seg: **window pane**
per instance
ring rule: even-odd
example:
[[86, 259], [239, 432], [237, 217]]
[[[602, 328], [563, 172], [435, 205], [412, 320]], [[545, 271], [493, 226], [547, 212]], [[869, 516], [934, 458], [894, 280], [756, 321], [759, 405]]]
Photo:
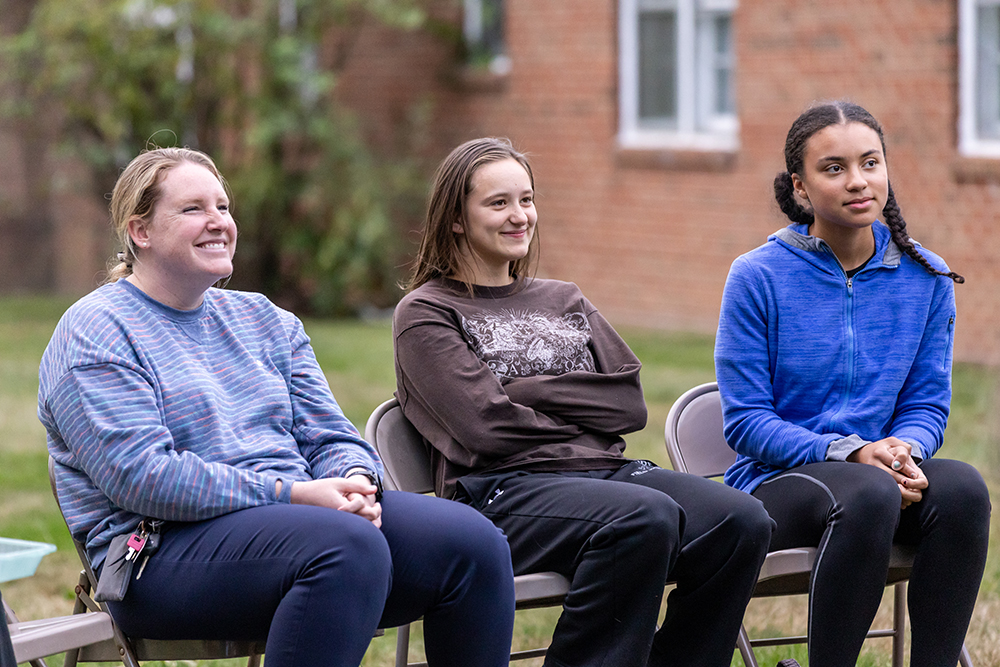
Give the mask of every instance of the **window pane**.
[[464, 30], [469, 63], [477, 65], [491, 65], [497, 59], [504, 56], [506, 51], [504, 33], [504, 7], [503, 0], [464, 0], [465, 22]]
[[495, 56], [504, 54], [505, 49], [503, 25], [504, 27], [503, 12], [504, 8], [502, 0], [482, 0], [482, 45], [487, 52]]
[[733, 75], [734, 56], [732, 42], [732, 23], [730, 15], [717, 15], [714, 19], [714, 33], [715, 87], [714, 94], [715, 102], [713, 111], [718, 115], [735, 114], [735, 97]]
[[676, 27], [676, 13], [671, 11], [657, 11], [639, 13], [639, 121], [676, 122], [677, 112], [676, 90], [677, 86]]
[[978, 79], [976, 109], [978, 134], [981, 138], [1000, 139], [1000, 6], [992, 6], [982, 6], [977, 9], [977, 69]]

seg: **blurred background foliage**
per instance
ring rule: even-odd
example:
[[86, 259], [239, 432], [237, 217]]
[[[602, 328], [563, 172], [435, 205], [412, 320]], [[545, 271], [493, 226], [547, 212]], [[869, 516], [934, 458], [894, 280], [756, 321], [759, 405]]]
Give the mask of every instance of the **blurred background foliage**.
[[203, 150], [216, 160], [232, 191], [240, 235], [232, 287], [262, 291], [287, 307], [316, 315], [353, 314], [366, 307], [390, 307], [398, 297], [399, 268], [405, 261], [400, 252], [400, 219], [413, 225], [426, 192], [414, 149], [397, 156], [378, 155], [367, 146], [355, 118], [335, 98], [338, 73], [348, 64], [354, 39], [363, 24], [377, 23], [403, 30], [421, 30], [427, 19], [415, 0], [39, 0], [24, 30], [0, 37], [7, 82], [17, 93], [5, 101], [4, 112], [53, 132], [62, 154], [86, 163], [101, 194], [109, 192], [120, 170], [144, 147], [181, 145]]

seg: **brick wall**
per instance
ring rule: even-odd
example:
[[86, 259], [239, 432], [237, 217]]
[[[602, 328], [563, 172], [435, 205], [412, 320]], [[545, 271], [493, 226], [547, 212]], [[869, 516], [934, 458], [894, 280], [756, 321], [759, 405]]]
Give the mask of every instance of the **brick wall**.
[[[426, 156], [428, 172], [455, 144], [480, 135], [505, 135], [531, 154], [536, 172], [542, 248], [540, 274], [575, 281], [613, 323], [714, 332], [724, 279], [733, 258], [763, 242], [767, 235], [785, 223], [773, 202], [771, 180], [782, 167], [781, 151], [787, 126], [805, 106], [817, 99], [847, 97], [870, 109], [886, 126], [890, 177], [913, 236], [945, 258], [968, 282], [956, 288], [959, 308], [956, 353], [959, 359], [1000, 363], [1000, 269], [994, 255], [1000, 180], [1000, 161], [963, 160], [956, 153], [957, 93], [956, 0], [740, 0], [735, 22], [741, 149], [733, 156], [622, 151], [617, 148], [617, 0], [508, 0], [508, 40], [513, 69], [502, 79], [463, 69], [457, 61], [456, 37], [461, 14], [458, 0], [428, 0], [435, 30], [413, 34], [367, 24], [355, 36], [339, 84], [339, 95], [357, 110], [371, 138], [387, 152], [414, 148]], [[78, 200], [83, 204], [54, 205], [50, 223], [58, 268], [46, 280], [62, 289], [88, 284], [94, 266], [68, 266], [72, 257], [99, 256], [107, 218], [100, 201]], [[0, 163], [24, 154], [0, 126]]]
[[[956, 152], [957, 96], [956, 1], [935, 0], [740, 0], [735, 21], [741, 146], [734, 159], [684, 154], [622, 152], [617, 147], [617, 2], [613, 0], [509, 0], [507, 29], [512, 68], [508, 76], [490, 85], [460, 77], [450, 45], [418, 36], [407, 46], [400, 44], [379, 62], [398, 84], [392, 104], [399, 108], [419, 99], [431, 108], [427, 152], [439, 159], [459, 141], [486, 134], [510, 136], [521, 149], [531, 152], [536, 173], [542, 254], [540, 274], [575, 281], [614, 323], [714, 332], [724, 280], [733, 257], [762, 243], [768, 234], [786, 223], [772, 200], [771, 181], [782, 165], [783, 138], [792, 120], [813, 100], [848, 97], [868, 108], [886, 126], [890, 176], [913, 237], [943, 256], [968, 282], [956, 288], [960, 315], [955, 351], [959, 359], [1000, 363], [1000, 277], [993, 251], [1000, 243], [989, 233], [996, 221], [1000, 191], [1000, 162], [964, 160]], [[454, 3], [440, 2], [440, 17], [458, 16]], [[369, 95], [367, 110], [379, 106], [379, 95]], [[359, 71], [350, 70], [344, 78], [345, 88]]]

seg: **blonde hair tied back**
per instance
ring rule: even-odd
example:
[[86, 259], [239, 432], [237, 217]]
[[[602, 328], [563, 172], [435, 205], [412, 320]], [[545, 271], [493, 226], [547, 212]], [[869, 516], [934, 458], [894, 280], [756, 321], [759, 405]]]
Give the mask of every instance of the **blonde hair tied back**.
[[111, 194], [110, 209], [112, 231], [117, 243], [116, 253], [109, 261], [105, 283], [111, 283], [131, 275], [139, 253], [129, 233], [129, 221], [137, 217], [147, 222], [151, 220], [154, 209], [161, 196], [160, 186], [163, 174], [185, 162], [203, 166], [215, 175], [229, 194], [228, 186], [212, 159], [202, 152], [188, 148], [169, 147], [145, 150], [127, 165], [117, 180]]

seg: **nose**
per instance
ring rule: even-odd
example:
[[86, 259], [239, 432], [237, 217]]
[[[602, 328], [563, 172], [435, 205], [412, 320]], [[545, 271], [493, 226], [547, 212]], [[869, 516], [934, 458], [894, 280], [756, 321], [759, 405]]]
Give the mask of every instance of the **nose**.
[[210, 208], [208, 216], [208, 227], [212, 229], [220, 229], [225, 227], [227, 223], [227, 216], [216, 208]]
[[528, 223], [529, 219], [527, 212], [523, 206], [519, 203], [514, 203], [512, 212], [510, 218], [511, 222], [515, 224], [523, 225]]
[[867, 179], [862, 170], [858, 167], [853, 167], [848, 171], [849, 177], [847, 183], [847, 188], [852, 191], [863, 190], [867, 185]]

